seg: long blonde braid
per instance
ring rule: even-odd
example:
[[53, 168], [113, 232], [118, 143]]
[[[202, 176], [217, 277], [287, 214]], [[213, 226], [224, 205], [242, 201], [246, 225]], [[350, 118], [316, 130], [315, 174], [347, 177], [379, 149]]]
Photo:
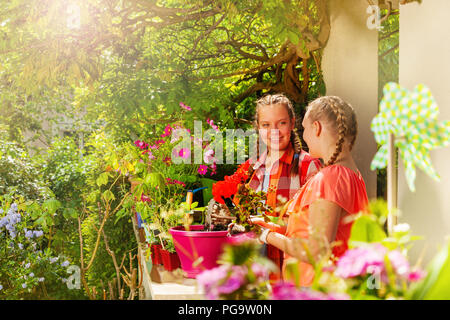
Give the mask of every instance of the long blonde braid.
[[336, 142], [336, 147], [334, 152], [328, 161], [325, 165], [326, 166], [332, 165], [337, 161], [338, 157], [342, 151], [343, 146], [347, 138], [349, 138], [350, 150], [352, 149], [356, 139], [357, 131], [357, 125], [355, 112], [352, 106], [337, 96], [326, 96], [315, 99], [308, 106], [308, 110], [312, 121], [321, 120], [326, 120], [330, 122], [337, 131], [338, 138]]

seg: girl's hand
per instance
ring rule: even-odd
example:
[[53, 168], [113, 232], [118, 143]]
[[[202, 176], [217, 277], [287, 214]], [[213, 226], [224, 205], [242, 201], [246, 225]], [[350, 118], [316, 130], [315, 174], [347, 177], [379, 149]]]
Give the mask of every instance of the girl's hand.
[[284, 234], [286, 230], [286, 226], [281, 226], [277, 224], [270, 222], [266, 222], [263, 217], [259, 216], [250, 216], [248, 220], [250, 224], [261, 226], [259, 227], [269, 229], [272, 231], [282, 234]]
[[248, 221], [248, 223], [252, 225], [256, 225], [263, 226], [264, 220], [265, 219], [260, 216], [249, 216]]

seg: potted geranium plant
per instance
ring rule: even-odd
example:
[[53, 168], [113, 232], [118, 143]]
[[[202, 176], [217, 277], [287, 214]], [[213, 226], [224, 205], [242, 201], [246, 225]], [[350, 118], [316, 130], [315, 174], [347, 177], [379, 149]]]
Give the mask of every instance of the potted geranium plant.
[[[263, 202], [266, 196], [264, 192], [255, 192], [244, 185], [248, 177], [248, 163], [244, 163], [238, 167], [236, 173], [231, 176], [226, 176], [224, 181], [220, 181], [214, 184], [212, 193], [214, 198], [208, 206], [208, 210], [206, 214], [205, 225], [191, 225], [189, 224], [172, 228], [170, 231], [174, 239], [174, 244], [180, 258], [182, 268], [186, 273], [188, 277], [195, 277], [204, 270], [216, 267], [218, 258], [223, 251], [223, 246], [230, 241], [230, 234], [235, 234], [252, 231], [253, 227], [247, 221], [250, 215], [271, 210]], [[187, 215], [193, 207], [185, 204], [182, 207]], [[230, 233], [228, 231], [228, 224], [233, 223]], [[235, 195], [239, 192], [239, 196]]]

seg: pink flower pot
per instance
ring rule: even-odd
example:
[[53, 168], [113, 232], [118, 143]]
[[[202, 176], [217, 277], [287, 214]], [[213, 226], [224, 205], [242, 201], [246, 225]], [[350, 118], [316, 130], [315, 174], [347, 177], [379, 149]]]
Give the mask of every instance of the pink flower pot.
[[[207, 269], [211, 269], [218, 266], [217, 261], [223, 250], [223, 246], [228, 242], [227, 231], [202, 231], [205, 227], [202, 225], [194, 225], [190, 227], [190, 231], [186, 231], [183, 226], [171, 228], [169, 231], [173, 237], [175, 248], [180, 259], [182, 269], [189, 278], [195, 278], [198, 274]], [[195, 261], [200, 263], [193, 265]]]

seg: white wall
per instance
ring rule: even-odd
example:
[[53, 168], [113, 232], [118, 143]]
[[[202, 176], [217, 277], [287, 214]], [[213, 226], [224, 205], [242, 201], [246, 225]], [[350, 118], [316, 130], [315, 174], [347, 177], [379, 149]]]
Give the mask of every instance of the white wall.
[[[439, 120], [450, 120], [450, 0], [423, 0], [421, 5], [416, 2], [400, 6], [400, 71], [399, 78], [400, 84], [411, 90], [418, 84], [422, 83], [429, 87], [439, 106], [440, 112]], [[425, 245], [425, 260], [429, 260], [436, 252], [437, 246], [444, 244], [445, 235], [450, 235], [450, 147], [442, 149], [438, 149], [431, 152], [431, 156], [433, 165], [441, 177], [441, 182], [436, 182], [421, 171], [417, 170], [416, 189], [415, 193], [410, 192], [406, 184], [403, 165], [399, 165], [399, 194], [398, 201], [402, 214], [399, 220], [410, 224], [414, 234], [425, 236], [427, 241], [419, 241], [414, 245], [411, 255], [413, 259], [417, 259]]]
[[376, 172], [370, 170], [370, 163], [377, 150], [377, 146], [373, 134], [370, 130], [370, 123], [378, 111], [377, 91], [378, 87], [378, 34], [376, 29], [370, 30], [367, 26], [368, 13], [366, 12], [368, 5], [367, 1], [355, 0], [330, 0], [331, 31], [329, 40], [324, 50], [322, 64], [323, 73], [328, 95], [336, 95], [341, 97], [352, 105], [356, 109], [358, 124], [358, 135], [353, 153], [357, 165], [365, 181], [369, 198], [376, 198]]

